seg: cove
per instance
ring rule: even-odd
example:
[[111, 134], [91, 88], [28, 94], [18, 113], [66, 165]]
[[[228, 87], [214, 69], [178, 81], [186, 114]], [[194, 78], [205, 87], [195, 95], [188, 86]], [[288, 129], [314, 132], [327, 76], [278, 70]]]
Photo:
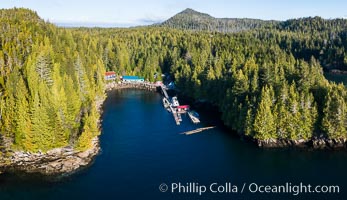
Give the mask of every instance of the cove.
[[[343, 150], [337, 151], [316, 151], [289, 149], [259, 149], [254, 144], [243, 141], [233, 134], [225, 130], [215, 118], [208, 113], [201, 113], [201, 124], [196, 125], [191, 123], [187, 116], [183, 116], [183, 122], [180, 126], [176, 125], [171, 115], [162, 107], [160, 94], [141, 90], [125, 89], [110, 92], [103, 106], [102, 125], [102, 133], [100, 140], [102, 151], [90, 167], [70, 177], [57, 181], [46, 181], [36, 177], [21, 177], [11, 174], [6, 174], [0, 177], [0, 199], [123, 199], [236, 199], [293, 199], [297, 197], [290, 194], [253, 194], [246, 191], [242, 194], [220, 193], [206, 193], [201, 195], [194, 193], [160, 192], [158, 187], [162, 184], [180, 183], [187, 187], [187, 183], [193, 183], [197, 186], [208, 185], [216, 182], [220, 185], [224, 185], [228, 182], [238, 185], [254, 183], [268, 185], [277, 185], [289, 182], [293, 184], [301, 183], [315, 185], [340, 185], [340, 194], [300, 194], [301, 199], [347, 199], [347, 176], [345, 172], [347, 164], [347, 152]], [[185, 135], [179, 134], [184, 132], [207, 126], [218, 126], [215, 128], [191, 135]]]

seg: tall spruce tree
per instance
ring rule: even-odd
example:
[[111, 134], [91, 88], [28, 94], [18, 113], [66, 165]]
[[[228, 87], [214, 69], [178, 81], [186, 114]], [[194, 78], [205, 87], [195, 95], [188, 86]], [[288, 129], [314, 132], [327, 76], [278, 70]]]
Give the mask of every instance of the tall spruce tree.
[[274, 116], [272, 111], [273, 99], [273, 95], [272, 97], [273, 90], [271, 86], [264, 86], [261, 93], [260, 103], [259, 103], [255, 118], [254, 127], [254, 133], [255, 131], [254, 137], [261, 140], [266, 140], [271, 138], [276, 139], [277, 137], [275, 133], [276, 133], [276, 129], [275, 120], [276, 116]]

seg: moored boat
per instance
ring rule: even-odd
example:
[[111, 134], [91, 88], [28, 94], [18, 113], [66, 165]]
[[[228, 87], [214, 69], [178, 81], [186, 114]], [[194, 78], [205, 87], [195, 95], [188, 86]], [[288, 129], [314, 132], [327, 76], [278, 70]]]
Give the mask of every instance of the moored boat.
[[188, 112], [188, 115], [193, 123], [200, 123], [199, 115], [196, 111], [192, 110]]
[[168, 110], [170, 113], [171, 111], [170, 106], [171, 104], [168, 99], [164, 97], [162, 100], [164, 108]]
[[172, 106], [176, 107], [180, 105], [176, 96], [174, 97], [172, 97]]

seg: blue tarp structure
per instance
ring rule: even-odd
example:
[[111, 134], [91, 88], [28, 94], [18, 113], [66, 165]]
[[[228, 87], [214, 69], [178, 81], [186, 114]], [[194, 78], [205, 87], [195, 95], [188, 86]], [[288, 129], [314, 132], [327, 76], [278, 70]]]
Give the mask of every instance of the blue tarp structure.
[[132, 81], [143, 82], [144, 80], [144, 78], [141, 78], [137, 76], [124, 76], [122, 77], [123, 81]]

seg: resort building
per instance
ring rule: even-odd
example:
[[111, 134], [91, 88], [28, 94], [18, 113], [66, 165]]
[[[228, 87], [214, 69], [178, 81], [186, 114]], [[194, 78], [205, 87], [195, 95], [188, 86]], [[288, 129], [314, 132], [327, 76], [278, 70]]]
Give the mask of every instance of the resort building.
[[105, 75], [105, 80], [108, 80], [106, 81], [111, 80], [115, 80], [116, 78], [116, 73], [113, 71], [108, 71], [110, 72], [106, 72]]
[[144, 78], [141, 78], [137, 76], [122, 76], [121, 78], [122, 82], [136, 83], [140, 82], [144, 82]]

